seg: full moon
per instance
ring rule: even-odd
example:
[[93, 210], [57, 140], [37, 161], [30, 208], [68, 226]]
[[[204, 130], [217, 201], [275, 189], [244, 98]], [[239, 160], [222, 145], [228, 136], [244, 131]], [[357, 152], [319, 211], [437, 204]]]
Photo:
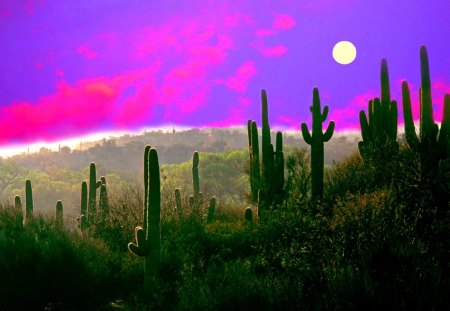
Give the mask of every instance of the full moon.
[[356, 56], [356, 47], [351, 42], [347, 41], [341, 41], [337, 43], [336, 43], [333, 49], [332, 53], [333, 57], [337, 63], [345, 65], [351, 63], [355, 60]]

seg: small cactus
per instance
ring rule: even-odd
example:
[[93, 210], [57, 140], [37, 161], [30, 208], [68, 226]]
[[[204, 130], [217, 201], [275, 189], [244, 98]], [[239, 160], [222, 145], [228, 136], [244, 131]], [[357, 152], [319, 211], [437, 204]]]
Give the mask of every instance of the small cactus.
[[252, 209], [251, 207], [247, 207], [245, 210], [244, 217], [245, 222], [248, 223], [253, 223], [253, 214]]
[[210, 200], [210, 202], [207, 215], [207, 223], [209, 224], [213, 222], [214, 220], [216, 208], [216, 198], [214, 197], [213, 196]]
[[175, 206], [178, 216], [181, 217], [183, 216], [183, 210], [181, 196], [179, 188], [176, 188], [175, 191]]
[[62, 228], [63, 226], [63, 205], [61, 201], [62, 200], [58, 200], [56, 204], [55, 217], [56, 221], [56, 225], [58, 228]]

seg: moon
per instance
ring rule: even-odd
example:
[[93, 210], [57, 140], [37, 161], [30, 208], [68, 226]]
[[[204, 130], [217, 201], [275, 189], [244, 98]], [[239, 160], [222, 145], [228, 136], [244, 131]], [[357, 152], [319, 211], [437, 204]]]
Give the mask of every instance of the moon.
[[337, 43], [336, 43], [333, 48], [332, 54], [335, 61], [340, 64], [345, 65], [352, 63], [355, 60], [356, 56], [356, 48], [353, 43], [352, 43], [348, 41], [341, 41]]

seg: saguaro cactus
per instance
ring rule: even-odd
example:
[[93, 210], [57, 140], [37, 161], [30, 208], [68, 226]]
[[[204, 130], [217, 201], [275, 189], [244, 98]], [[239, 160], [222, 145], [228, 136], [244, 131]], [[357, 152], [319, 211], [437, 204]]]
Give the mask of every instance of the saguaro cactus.
[[407, 82], [403, 80], [402, 87], [403, 109], [406, 140], [411, 148], [420, 154], [420, 172], [422, 180], [433, 184], [432, 189], [439, 189], [439, 161], [448, 157], [448, 153], [450, 130], [450, 95], [446, 94], [444, 100], [444, 105], [443, 118], [440, 130], [438, 125], [434, 122], [432, 102], [431, 99], [431, 81], [430, 76], [428, 54], [425, 46], [422, 46], [420, 50], [421, 77], [420, 100], [420, 133], [417, 137], [412, 113], [409, 87]]
[[324, 143], [330, 140], [333, 134], [335, 125], [334, 121], [330, 121], [327, 129], [324, 134], [322, 131], [322, 123], [327, 119], [329, 108], [325, 105], [322, 113], [320, 102], [319, 92], [318, 88], [313, 88], [313, 104], [310, 108], [313, 117], [312, 124], [312, 133], [311, 135], [305, 122], [301, 124], [302, 136], [307, 144], [311, 145], [311, 172], [312, 194], [312, 198], [321, 200], [323, 196], [324, 160]]
[[282, 136], [281, 132], [277, 132], [277, 148], [275, 153], [274, 148], [271, 142], [271, 138], [268, 114], [267, 92], [263, 89], [261, 92], [262, 106], [262, 167], [260, 167], [259, 158], [259, 147], [257, 126], [255, 121], [249, 120], [247, 124], [249, 138], [250, 174], [250, 182], [252, 194], [252, 200], [258, 203], [259, 206], [264, 208], [270, 205], [275, 201], [277, 204], [283, 198], [282, 194], [284, 185], [284, 155], [282, 149]]
[[181, 196], [179, 188], [176, 188], [175, 191], [175, 206], [177, 213], [179, 217], [182, 217], [183, 213], [183, 210]]
[[377, 170], [382, 169], [398, 152], [397, 132], [398, 110], [396, 100], [391, 101], [389, 79], [387, 62], [384, 58], [381, 63], [381, 102], [379, 97], [369, 101], [367, 116], [363, 109], [359, 114], [361, 130], [363, 141], [358, 144], [361, 155], [365, 163], [373, 163], [377, 168]]
[[26, 196], [25, 200], [26, 204], [25, 206], [26, 210], [25, 219], [25, 225], [32, 221], [33, 215], [33, 199], [31, 182], [30, 180], [26, 180], [25, 187], [25, 196]]
[[15, 198], [15, 209], [18, 210], [22, 210], [22, 205], [20, 196], [16, 195]]
[[62, 200], [58, 200], [56, 204], [55, 215], [56, 224], [58, 228], [62, 228], [63, 226], [63, 205], [61, 201]]
[[248, 123], [249, 147], [249, 153], [250, 179], [250, 183], [252, 195], [252, 199], [255, 204], [258, 200], [258, 192], [261, 186], [260, 160], [259, 153], [259, 142], [258, 135], [257, 126], [255, 121], [249, 120]]
[[87, 228], [88, 224], [88, 217], [89, 219], [88, 212], [88, 196], [87, 191], [88, 193], [87, 187], [87, 183], [83, 180], [81, 187], [81, 203], [80, 216], [78, 217], [78, 221], [79, 229], [80, 229], [82, 233]]
[[161, 201], [160, 184], [160, 173], [157, 153], [155, 149], [146, 147], [144, 157], [144, 168], [148, 168], [146, 172], [144, 169], [144, 178], [147, 177], [147, 181], [143, 183], [148, 186], [145, 188], [144, 209], [144, 221], [143, 226], [137, 226], [135, 230], [136, 243], [129, 243], [128, 248], [136, 256], [144, 257], [145, 261], [144, 279], [146, 287], [148, 287], [152, 278], [158, 275], [160, 267], [160, 245], [161, 241], [160, 222], [160, 205]]
[[213, 222], [214, 220], [216, 208], [216, 198], [214, 197], [213, 196], [210, 200], [210, 202], [207, 215], [207, 223], [209, 224]]
[[105, 217], [109, 215], [109, 203], [108, 199], [107, 188], [105, 184], [102, 184], [100, 188], [99, 206], [102, 214], [102, 217]]
[[199, 166], [199, 155], [197, 151], [196, 150], [193, 154], [193, 161], [192, 172], [193, 184], [194, 196], [193, 194], [194, 203], [190, 205], [193, 207], [198, 208], [202, 206], [203, 202], [203, 196], [201, 192], [200, 191], [200, 182], [198, 164]]
[[101, 187], [102, 182], [96, 180], [96, 168], [95, 163], [92, 162], [90, 165], [89, 189], [88, 198], [89, 211], [90, 215], [88, 216], [93, 216], [96, 212], [96, 207], [97, 189]]

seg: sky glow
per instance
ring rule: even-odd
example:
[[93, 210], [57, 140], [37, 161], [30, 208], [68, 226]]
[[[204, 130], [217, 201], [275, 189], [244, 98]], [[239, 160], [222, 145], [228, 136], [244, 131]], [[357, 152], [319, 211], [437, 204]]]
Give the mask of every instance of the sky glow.
[[[450, 7], [448, 0], [424, 1], [315, 0], [297, 1], [196, 1], [155, 0], [151, 1], [70, 0], [0, 0], [1, 75], [0, 80], [0, 147], [31, 144], [40, 141], [53, 142], [102, 132], [127, 131], [164, 126], [200, 127], [244, 125], [248, 119], [255, 119], [260, 124], [260, 89], [265, 88], [268, 94], [271, 127], [299, 130], [301, 122], [311, 123], [310, 111], [313, 86], [319, 87], [322, 103], [330, 106], [329, 120], [336, 120], [336, 130], [359, 129], [358, 110], [367, 109], [368, 100], [379, 95], [379, 74], [381, 58], [388, 58], [392, 97], [401, 103], [401, 81], [405, 79], [411, 84], [414, 116], [418, 118], [418, 86], [420, 82], [419, 50], [422, 43], [428, 47], [432, 80], [435, 120], [441, 119], [444, 94], [450, 92], [450, 29], [447, 18]], [[358, 51], [356, 59], [345, 67], [337, 63], [332, 56], [333, 45], [342, 40], [352, 41]], [[401, 111], [398, 119], [402, 123]]]

